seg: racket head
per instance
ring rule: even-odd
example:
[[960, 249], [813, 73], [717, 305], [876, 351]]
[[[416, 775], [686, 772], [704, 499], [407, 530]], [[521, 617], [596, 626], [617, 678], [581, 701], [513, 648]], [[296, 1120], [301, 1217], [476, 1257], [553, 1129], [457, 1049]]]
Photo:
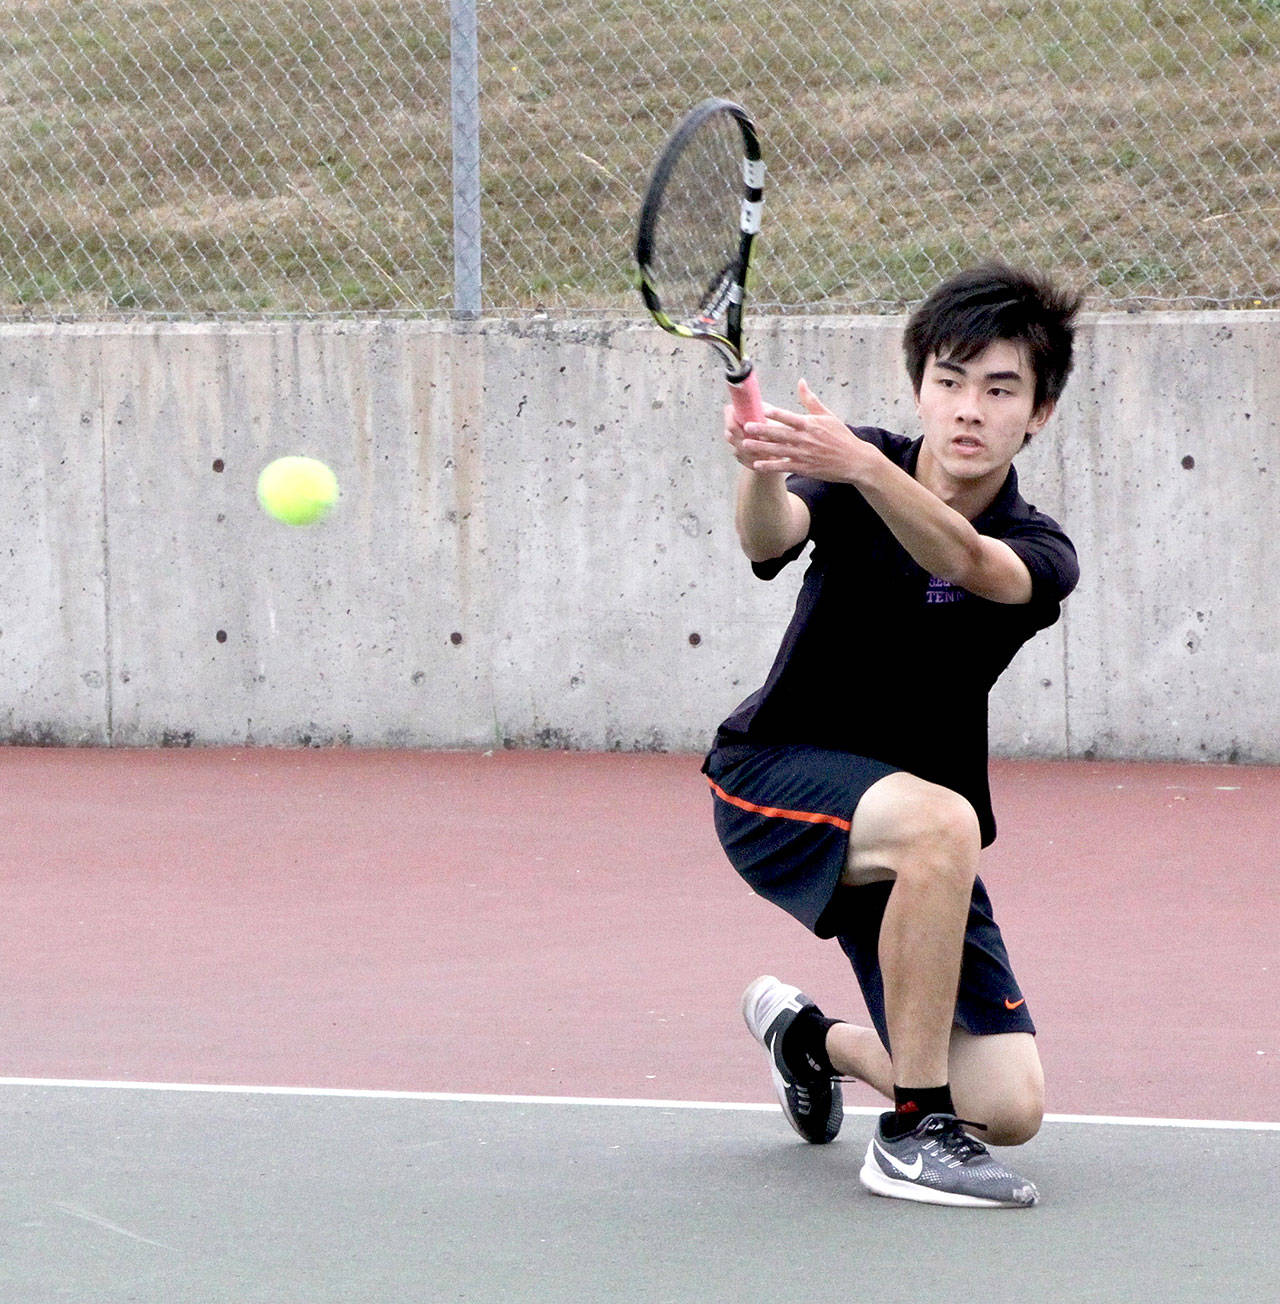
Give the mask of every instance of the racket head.
[[680, 337], [704, 340], [718, 350], [732, 379], [744, 380], [750, 369], [742, 350], [742, 309], [753, 240], [759, 228], [763, 196], [764, 166], [754, 125], [744, 109], [731, 101], [712, 97], [693, 108], [676, 127], [655, 164], [641, 210], [635, 246], [638, 287], [647, 309], [662, 328]]

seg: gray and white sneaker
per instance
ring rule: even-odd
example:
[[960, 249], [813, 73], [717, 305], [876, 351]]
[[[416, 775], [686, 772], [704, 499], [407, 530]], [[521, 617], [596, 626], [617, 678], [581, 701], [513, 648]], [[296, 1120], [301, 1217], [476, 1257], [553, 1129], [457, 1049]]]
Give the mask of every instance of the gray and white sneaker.
[[938, 1204], [972, 1207], [1030, 1207], [1038, 1202], [1037, 1188], [996, 1160], [986, 1148], [963, 1129], [970, 1125], [950, 1114], [928, 1114], [913, 1131], [898, 1139], [886, 1139], [879, 1125], [869, 1145], [859, 1179], [866, 1188], [878, 1195]]
[[795, 1074], [783, 1059], [781, 1045], [784, 1035], [800, 1011], [815, 1004], [797, 988], [781, 982], [775, 977], [766, 974], [750, 984], [742, 997], [742, 1013], [748, 1028], [769, 1056], [773, 1083], [784, 1114], [796, 1132], [811, 1144], [831, 1142], [839, 1132], [843, 1116], [842, 1092], [838, 1080], [824, 1074], [802, 1079]]

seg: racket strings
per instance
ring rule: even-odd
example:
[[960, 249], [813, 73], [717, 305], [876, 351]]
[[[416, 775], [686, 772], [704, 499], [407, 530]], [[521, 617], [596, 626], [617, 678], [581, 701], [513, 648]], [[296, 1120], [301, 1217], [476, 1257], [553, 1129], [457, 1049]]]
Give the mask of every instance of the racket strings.
[[655, 225], [652, 274], [664, 307], [674, 319], [713, 328], [723, 324], [738, 270], [741, 201], [743, 196], [743, 156], [741, 131], [728, 114], [715, 114], [694, 132], [677, 158], [665, 186]]

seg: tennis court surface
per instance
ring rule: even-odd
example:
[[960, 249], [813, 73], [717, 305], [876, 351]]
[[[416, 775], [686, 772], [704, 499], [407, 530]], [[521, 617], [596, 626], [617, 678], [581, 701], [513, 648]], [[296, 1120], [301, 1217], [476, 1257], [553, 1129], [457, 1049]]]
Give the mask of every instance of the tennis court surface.
[[804, 1147], [773, 1108], [766, 1065], [737, 1015], [740, 990], [761, 971], [801, 983], [831, 1014], [862, 1015], [843, 956], [750, 895], [722, 859], [710, 827], [708, 795], [693, 756], [316, 750], [77, 751], [1, 749], [5, 889], [2, 1108], [6, 1126], [0, 1301], [51, 1301], [636, 1301], [875, 1300], [1200, 1301], [1280, 1298], [1275, 1175], [1280, 1169], [1280, 928], [1275, 907], [1280, 769], [1001, 761], [993, 773], [1001, 835], [983, 869], [1038, 1025], [1053, 1118], [1015, 1162], [1041, 1189], [1043, 1205], [1029, 1212], [947, 1210], [874, 1199], [856, 1183], [876, 1098], [855, 1085], [842, 1138], [827, 1148]]

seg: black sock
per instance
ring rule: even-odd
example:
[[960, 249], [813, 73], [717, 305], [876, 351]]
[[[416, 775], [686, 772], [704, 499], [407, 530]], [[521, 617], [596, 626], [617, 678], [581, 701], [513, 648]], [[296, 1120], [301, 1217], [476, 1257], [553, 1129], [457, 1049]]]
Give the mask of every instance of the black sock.
[[783, 1060], [795, 1075], [802, 1080], [836, 1076], [834, 1068], [826, 1051], [825, 1042], [828, 1030], [841, 1021], [824, 1017], [814, 1005], [803, 1007], [784, 1034], [781, 1050]]
[[925, 1117], [931, 1114], [955, 1114], [949, 1084], [938, 1087], [920, 1088], [907, 1088], [894, 1085], [895, 1110], [881, 1115], [881, 1129], [886, 1138], [896, 1138], [914, 1130]]

